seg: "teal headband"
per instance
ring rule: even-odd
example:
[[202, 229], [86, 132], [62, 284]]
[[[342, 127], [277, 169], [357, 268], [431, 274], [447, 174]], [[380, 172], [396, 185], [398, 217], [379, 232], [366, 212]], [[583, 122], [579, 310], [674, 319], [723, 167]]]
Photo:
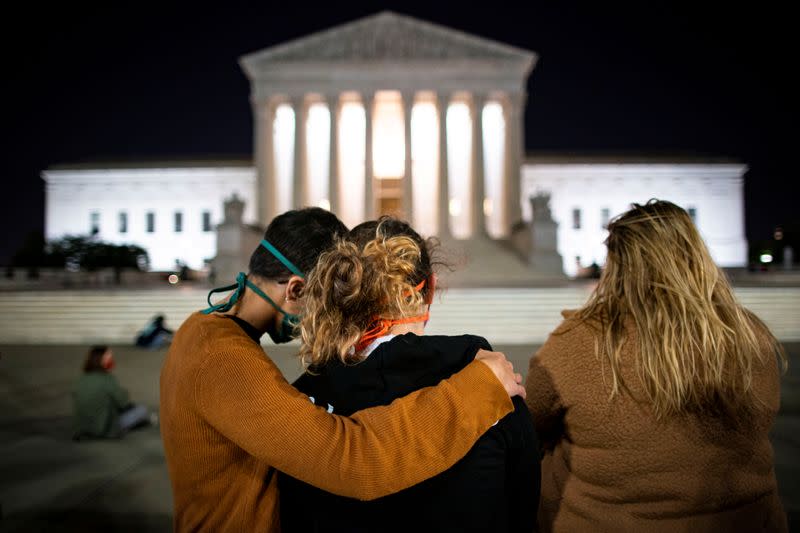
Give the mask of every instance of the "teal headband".
[[262, 239], [260, 244], [265, 248], [276, 258], [293, 273], [302, 278], [305, 278], [304, 274], [280, 252], [270, 243], [266, 239]]

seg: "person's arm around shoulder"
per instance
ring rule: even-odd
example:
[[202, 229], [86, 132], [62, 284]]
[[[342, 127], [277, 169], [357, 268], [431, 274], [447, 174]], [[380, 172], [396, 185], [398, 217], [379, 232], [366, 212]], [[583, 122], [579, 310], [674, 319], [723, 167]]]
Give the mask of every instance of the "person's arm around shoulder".
[[386, 406], [363, 410], [349, 418], [328, 414], [325, 409], [313, 405], [306, 396], [291, 387], [271, 360], [263, 357], [237, 357], [232, 354], [217, 354], [208, 359], [196, 379], [195, 401], [201, 413], [212, 426], [249, 453], [291, 476], [330, 492], [360, 499], [372, 499], [390, 494], [414, 485], [447, 469], [463, 456], [484, 432], [514, 408], [508, 394], [525, 394], [519, 383], [521, 378], [501, 353], [483, 351], [466, 368], [436, 386], [419, 390]]

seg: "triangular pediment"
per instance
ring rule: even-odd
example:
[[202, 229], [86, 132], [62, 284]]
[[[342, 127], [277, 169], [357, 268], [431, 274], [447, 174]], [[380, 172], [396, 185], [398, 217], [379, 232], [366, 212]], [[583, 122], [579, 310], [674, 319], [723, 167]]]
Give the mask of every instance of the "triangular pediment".
[[254, 53], [241, 58], [244, 66], [251, 68], [262, 68], [271, 64], [336, 62], [417, 62], [467, 60], [484, 60], [532, 63], [536, 58], [535, 53], [392, 12], [383, 12]]

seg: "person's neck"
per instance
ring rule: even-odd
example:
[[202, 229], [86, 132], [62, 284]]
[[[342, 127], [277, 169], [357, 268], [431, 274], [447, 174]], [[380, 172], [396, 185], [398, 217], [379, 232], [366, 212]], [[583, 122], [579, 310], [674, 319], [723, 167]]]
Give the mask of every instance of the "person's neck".
[[[419, 320], [421, 321], [403, 323], [394, 325], [389, 331], [390, 334], [397, 335], [401, 335], [407, 333], [412, 333], [419, 336], [424, 335], [424, 332], [426, 321]], [[428, 306], [423, 306], [417, 316], [421, 316], [428, 312]]]
[[408, 323], [395, 325], [389, 330], [389, 334], [396, 335], [402, 335], [406, 333], [412, 333], [416, 335], [420, 336], [424, 334], [424, 322], [415, 322], [413, 323]]
[[274, 320], [277, 310], [252, 291], [246, 291], [242, 298], [229, 314], [233, 315], [249, 324], [261, 334], [266, 332], [270, 323]]

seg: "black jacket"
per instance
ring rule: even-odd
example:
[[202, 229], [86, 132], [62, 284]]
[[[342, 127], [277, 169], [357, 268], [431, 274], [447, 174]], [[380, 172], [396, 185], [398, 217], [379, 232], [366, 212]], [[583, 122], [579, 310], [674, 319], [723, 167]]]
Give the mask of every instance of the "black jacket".
[[[515, 396], [515, 409], [484, 434], [463, 459], [444, 473], [401, 492], [370, 502], [364, 502], [327, 493], [283, 474], [279, 478], [282, 532], [486, 531], [491, 532], [535, 530], [540, 488], [539, 449], [533, 424], [524, 401]], [[315, 375], [305, 373], [293, 385], [312, 398], [314, 402], [339, 414], [348, 415], [365, 408], [389, 404], [395, 399], [421, 388], [433, 385], [457, 372], [473, 360], [479, 348], [491, 349], [486, 340], [475, 336], [420, 336], [406, 333], [380, 345], [360, 364], [348, 366], [333, 362]]]

